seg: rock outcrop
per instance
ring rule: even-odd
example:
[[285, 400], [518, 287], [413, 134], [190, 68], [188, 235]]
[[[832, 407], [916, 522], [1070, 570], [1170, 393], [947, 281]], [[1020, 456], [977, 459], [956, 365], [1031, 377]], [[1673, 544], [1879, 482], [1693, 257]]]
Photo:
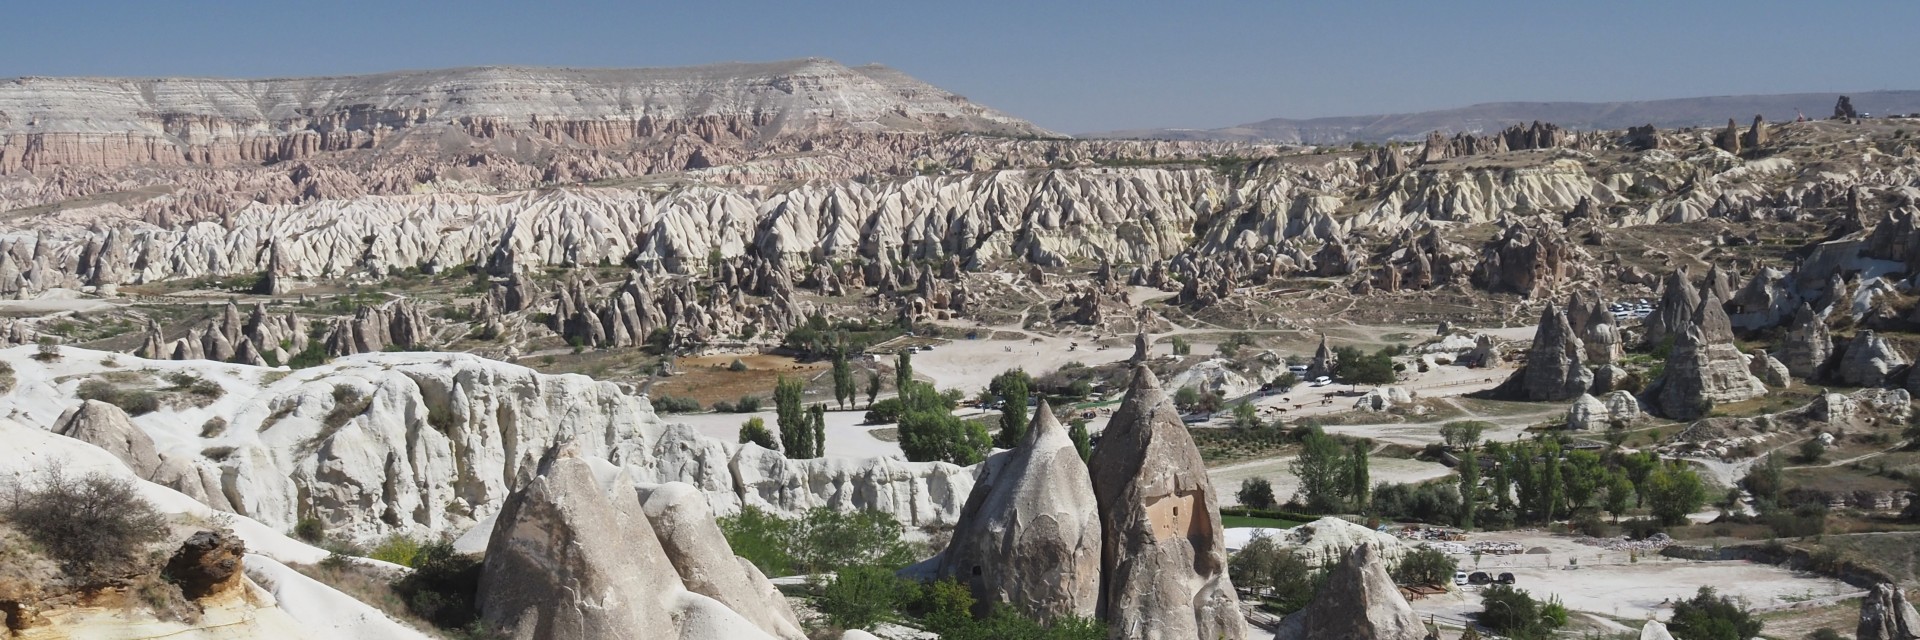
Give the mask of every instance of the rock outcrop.
[[1107, 622], [1111, 638], [1238, 639], [1245, 637], [1237, 597], [1227, 574], [1223, 535], [1214, 492], [1197, 451], [1169, 397], [1149, 369], [1136, 366], [1124, 402], [1115, 413], [1089, 465], [1104, 535], [1102, 559], [1102, 616]]
[[1583, 394], [1571, 405], [1566, 415], [1566, 425], [1568, 429], [1582, 431], [1608, 427], [1609, 413], [1607, 404], [1592, 395]]
[[190, 536], [170, 558], [164, 574], [179, 586], [184, 596], [191, 600], [195, 600], [222, 593], [245, 582], [244, 571], [245, 542], [229, 531], [199, 531]]
[[1814, 314], [1810, 306], [1803, 302], [1793, 313], [1792, 319], [1781, 346], [1782, 362], [1793, 376], [1809, 379], [1822, 375], [1833, 353], [1833, 344], [1823, 317]]
[[669, 483], [644, 489], [643, 508], [667, 556], [688, 590], [717, 600], [770, 635], [788, 640], [806, 638], [796, 613], [768, 579], [750, 562], [734, 555], [728, 546], [703, 493], [684, 483]]
[[1749, 368], [1751, 373], [1769, 387], [1782, 388], [1788, 387], [1791, 383], [1790, 372], [1786, 365], [1773, 357], [1764, 350], [1756, 349], [1750, 356]]
[[1874, 585], [1862, 602], [1859, 621], [1856, 632], [1856, 640], [1920, 640], [1920, 616], [1907, 600], [1903, 591], [1897, 584], [1880, 583]]
[[1673, 339], [1688, 325], [1701, 302], [1701, 294], [1693, 284], [1684, 267], [1671, 273], [1663, 283], [1662, 296], [1652, 313], [1643, 320], [1643, 339], [1646, 344], [1656, 346]]
[[1495, 396], [1530, 401], [1565, 401], [1586, 393], [1593, 385], [1593, 373], [1584, 365], [1585, 345], [1573, 332], [1566, 315], [1557, 305], [1548, 304], [1544, 310], [1524, 365], [1492, 392]]
[[1891, 375], [1900, 370], [1908, 364], [1906, 357], [1889, 341], [1870, 330], [1862, 329], [1848, 342], [1833, 371], [1833, 378], [1842, 384], [1861, 387], [1878, 387], [1887, 385]]
[[1306, 607], [1289, 615], [1281, 621], [1274, 636], [1278, 640], [1359, 639], [1380, 640], [1426, 640], [1427, 628], [1405, 599], [1370, 543], [1362, 543], [1328, 573], [1324, 585]]
[[1640, 632], [1639, 636], [1639, 640], [1675, 640], [1665, 625], [1658, 621], [1650, 620], [1645, 623]]
[[[639, 502], [631, 478], [613, 471], [607, 487], [588, 458], [577, 448], [562, 446], [550, 451], [540, 463], [537, 474], [505, 501], [488, 546], [477, 599], [484, 621], [516, 640], [663, 638], [685, 640], [775, 638], [726, 603], [689, 590]], [[722, 567], [698, 567], [702, 570], [740, 570], [736, 560], [727, 559]], [[771, 602], [749, 602], [735, 606], [777, 607]]]
[[1666, 417], [1678, 420], [1690, 420], [1706, 415], [1714, 405], [1746, 400], [1766, 394], [1766, 386], [1751, 373], [1747, 360], [1734, 343], [1730, 321], [1718, 299], [1710, 296], [1701, 302], [1690, 322], [1676, 336], [1663, 375], [1649, 387], [1650, 404]]
[[1068, 614], [1088, 619], [1098, 613], [1102, 572], [1102, 526], [1091, 479], [1071, 440], [1044, 400], [1035, 411], [1035, 418], [1026, 440], [1011, 450], [996, 454], [987, 461], [940, 561], [939, 573], [969, 586], [982, 610], [1003, 605], [1037, 620], [1052, 621]]

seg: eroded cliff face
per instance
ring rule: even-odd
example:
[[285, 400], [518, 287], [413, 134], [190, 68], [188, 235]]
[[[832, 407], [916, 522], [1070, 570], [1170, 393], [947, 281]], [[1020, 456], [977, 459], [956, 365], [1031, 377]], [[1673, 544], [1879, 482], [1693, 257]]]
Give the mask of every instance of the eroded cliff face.
[[530, 479], [542, 454], [555, 443], [567, 440], [583, 454], [611, 461], [642, 483], [686, 482], [703, 493], [714, 511], [726, 514], [746, 503], [778, 513], [797, 513], [817, 506], [884, 511], [909, 527], [954, 523], [973, 484], [973, 470], [944, 463], [827, 459], [789, 461], [766, 449], [708, 438], [658, 418], [645, 397], [578, 375], [553, 376], [460, 353], [368, 353], [287, 374], [264, 368], [199, 361], [143, 361], [130, 367], [192, 372], [223, 388], [222, 397], [204, 406], [179, 406], [129, 419], [113, 407], [73, 399], [73, 385], [104, 371], [98, 353], [75, 349], [60, 363], [43, 364], [27, 358], [28, 348], [0, 352], [16, 368], [19, 383], [0, 399], [0, 406], [49, 425], [71, 407], [82, 406], [58, 425], [109, 446], [150, 479], [212, 505], [288, 531], [300, 520], [317, 520], [330, 535], [366, 541], [394, 533], [420, 535], [459, 534], [498, 512], [507, 495]]
[[16, 78], [0, 86], [0, 172], [68, 167], [112, 169], [131, 166], [286, 162], [338, 151], [400, 148], [457, 151], [495, 147], [622, 149], [692, 137], [709, 144], [748, 144], [762, 139], [850, 131], [964, 131], [1037, 136], [1048, 132], [881, 66], [849, 68], [822, 58], [766, 63], [627, 70], [488, 67], [319, 78], [248, 80], [198, 79]]

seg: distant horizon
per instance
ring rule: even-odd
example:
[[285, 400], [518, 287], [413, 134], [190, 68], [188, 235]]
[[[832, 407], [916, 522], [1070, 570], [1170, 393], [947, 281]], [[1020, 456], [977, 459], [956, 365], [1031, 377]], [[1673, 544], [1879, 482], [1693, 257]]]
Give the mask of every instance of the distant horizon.
[[801, 4], [743, 0], [658, 4], [580, 0], [530, 7], [498, 0], [393, 4], [358, 0], [312, 5], [104, 0], [88, 3], [26, 3], [8, 12], [19, 33], [0, 41], [0, 77], [188, 77], [254, 79], [322, 77], [488, 66], [600, 69], [684, 67], [733, 61], [825, 57], [852, 66], [879, 63], [981, 104], [1063, 133], [1165, 128], [1212, 129], [1269, 120], [1414, 113], [1506, 102], [1642, 102], [1691, 97], [1853, 92], [1920, 87], [1920, 41], [1908, 32], [1920, 19], [1920, 3], [1877, 0], [1827, 5], [1771, 0], [1730, 3], [1667, 3], [1639, 0], [1600, 4], [1480, 0], [1443, 4], [1408, 2], [1253, 5], [1203, 0], [1179, 5], [1125, 0], [1096, 7], [1006, 2], [896, 5], [846, 0]]

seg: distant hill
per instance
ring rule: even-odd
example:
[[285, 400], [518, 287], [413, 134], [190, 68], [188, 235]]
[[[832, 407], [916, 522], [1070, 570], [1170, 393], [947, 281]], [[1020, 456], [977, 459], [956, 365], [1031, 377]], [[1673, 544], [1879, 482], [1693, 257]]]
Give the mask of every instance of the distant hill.
[[1509, 102], [1481, 104], [1452, 109], [1404, 114], [1291, 119], [1279, 118], [1218, 129], [1149, 129], [1085, 134], [1079, 137], [1268, 142], [1299, 144], [1335, 144], [1423, 139], [1431, 131], [1484, 133], [1540, 119], [1574, 130], [1607, 130], [1649, 124], [1662, 128], [1721, 125], [1730, 117], [1745, 123], [1758, 113], [1770, 121], [1793, 120], [1800, 111], [1810, 118], [1828, 118], [1839, 95], [1850, 95], [1856, 110], [1876, 115], [1920, 112], [1920, 91], [1873, 91], [1848, 93], [1810, 93], [1703, 97], [1631, 102]]

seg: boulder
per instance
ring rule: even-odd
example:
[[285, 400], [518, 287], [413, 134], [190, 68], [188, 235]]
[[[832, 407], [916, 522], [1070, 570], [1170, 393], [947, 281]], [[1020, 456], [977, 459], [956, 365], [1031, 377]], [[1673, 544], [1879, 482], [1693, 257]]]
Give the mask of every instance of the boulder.
[[1607, 413], [1609, 421], [1631, 422], [1639, 419], [1642, 413], [1640, 400], [1631, 393], [1624, 390], [1619, 390], [1608, 393], [1604, 398], [1607, 409]]
[[1862, 602], [1859, 621], [1856, 631], [1856, 640], [1920, 640], [1920, 616], [1906, 598], [1904, 593], [1897, 584], [1880, 583], [1874, 585]]
[[151, 437], [132, 423], [128, 415], [117, 406], [96, 400], [84, 400], [76, 407], [66, 410], [56, 421], [52, 430], [58, 434], [86, 442], [102, 449], [124, 462], [135, 474], [144, 479], [151, 479], [162, 466], [162, 460]]
[[1644, 625], [1639, 635], [1639, 640], [1674, 640], [1674, 638], [1663, 623], [1649, 619]]
[[244, 541], [231, 531], [199, 531], [190, 536], [170, 558], [165, 569], [167, 577], [178, 585], [186, 598], [195, 600], [222, 593], [245, 581], [243, 569], [246, 550]]
[[1354, 405], [1356, 409], [1368, 411], [1385, 411], [1395, 407], [1410, 404], [1414, 401], [1414, 394], [1401, 387], [1380, 387], [1372, 390], [1360, 397]]
[[1306, 607], [1289, 615], [1280, 623], [1274, 636], [1278, 640], [1359, 639], [1376, 640], [1425, 640], [1428, 632], [1419, 616], [1406, 601], [1371, 543], [1363, 543], [1353, 549], [1343, 562], [1329, 572], [1324, 585]]
[[983, 477], [975, 484], [939, 566], [939, 573], [969, 586], [983, 614], [991, 607], [1006, 606], [1036, 620], [1051, 621], [1068, 615], [1089, 618], [1097, 614], [1100, 596], [1102, 529], [1091, 478], [1070, 437], [1044, 401], [1035, 410], [1035, 420], [1024, 441], [1012, 449], [995, 454], [986, 464]]
[[1607, 405], [1599, 399], [1589, 394], [1583, 394], [1575, 400], [1569, 409], [1566, 418], [1566, 425], [1569, 430], [1590, 430], [1596, 428], [1607, 428], [1610, 415]]
[[1202, 461], [1171, 400], [1151, 371], [1136, 366], [1125, 399], [1111, 420], [1089, 466], [1102, 524], [1102, 614], [1113, 638], [1243, 639], [1244, 627], [1237, 596], [1226, 571], [1227, 561], [1215, 494]]
[[1756, 349], [1751, 355], [1749, 363], [1749, 369], [1751, 373], [1769, 387], [1784, 388], [1791, 385], [1790, 373], [1786, 365], [1770, 355], [1763, 349]]
[[1903, 354], [1888, 341], [1871, 330], [1862, 329], [1848, 343], [1833, 372], [1834, 379], [1843, 384], [1861, 387], [1884, 387], [1892, 373], [1908, 364]]

